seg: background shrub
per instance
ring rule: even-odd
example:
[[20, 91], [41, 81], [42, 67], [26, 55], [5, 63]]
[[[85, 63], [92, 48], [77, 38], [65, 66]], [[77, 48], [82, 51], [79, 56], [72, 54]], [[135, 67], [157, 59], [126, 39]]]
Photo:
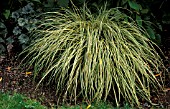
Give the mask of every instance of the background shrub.
[[29, 36], [29, 32], [35, 29], [35, 25], [34, 25], [36, 21], [35, 16], [38, 12], [34, 10], [34, 4], [29, 2], [22, 2], [24, 3], [19, 5], [19, 2], [16, 3], [16, 1], [14, 2], [10, 1], [13, 3], [7, 5], [15, 5], [13, 4], [21, 6], [19, 9], [13, 7], [8, 9], [3, 8], [5, 9], [1, 18], [1, 23], [0, 21], [1, 28], [0, 26], [2, 34], [0, 40], [0, 47], [2, 50], [0, 51], [0, 55], [6, 55], [6, 53], [9, 57], [13, 52], [15, 54], [22, 51], [28, 44], [29, 46], [30, 41]]
[[[11, 55], [12, 53], [11, 52], [15, 53], [15, 54], [19, 52], [28, 45], [29, 45], [31, 39], [29, 37], [29, 32], [36, 26], [32, 24], [35, 20], [35, 15], [41, 13], [41, 12], [54, 11], [58, 10], [62, 7], [71, 7], [71, 1], [69, 0], [8, 0], [10, 1], [5, 1], [1, 4], [0, 5], [0, 31], [1, 35], [0, 42], [0, 55], [7, 55], [5, 54]], [[110, 8], [118, 7], [122, 7], [124, 8], [123, 12], [128, 13], [129, 17], [130, 16], [138, 22], [138, 26], [140, 26], [144, 27], [147, 31], [149, 35], [148, 37], [153, 41], [157, 43], [159, 46], [164, 45], [165, 47], [169, 47], [169, 37], [167, 34], [167, 30], [169, 30], [169, 16], [168, 7], [169, 1], [165, 0], [146, 0], [142, 1], [128, 0], [100, 0], [96, 1], [92, 0], [72, 0], [72, 1], [76, 6], [80, 7], [84, 4], [82, 3], [87, 2], [89, 7], [90, 7], [92, 12], [95, 8], [91, 8], [96, 5], [100, 7], [101, 6], [106, 2], [108, 3], [107, 7]], [[19, 17], [20, 17], [19, 21], [14, 18], [11, 17], [14, 12], [19, 12]], [[34, 14], [25, 12], [32, 8], [34, 12]], [[20, 34], [17, 35], [16, 36], [16, 32], [19, 32]], [[34, 6], [32, 5], [29, 6], [28, 4], [34, 4]], [[23, 10], [22, 15], [20, 12]], [[161, 43], [161, 40], [163, 40], [163, 43]], [[128, 10], [127, 9], [131, 11], [124, 11]], [[22, 25], [25, 24], [27, 25]], [[13, 32], [14, 29], [14, 34]]]

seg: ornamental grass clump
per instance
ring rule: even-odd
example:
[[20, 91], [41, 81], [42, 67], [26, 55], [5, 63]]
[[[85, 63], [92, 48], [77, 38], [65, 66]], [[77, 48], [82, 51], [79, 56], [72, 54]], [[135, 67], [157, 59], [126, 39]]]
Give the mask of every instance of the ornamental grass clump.
[[22, 53], [27, 53], [25, 60], [27, 61], [26, 65], [34, 66], [34, 78], [41, 77], [38, 86], [45, 80], [50, 84], [55, 82], [56, 89], [56, 93], [59, 97], [59, 99], [65, 100], [69, 99], [75, 101], [80, 96], [87, 100], [91, 101], [95, 100], [97, 101], [102, 99], [105, 100], [110, 96], [118, 107], [122, 99], [132, 105], [140, 105], [139, 101], [141, 98], [150, 102], [150, 88], [157, 89], [162, 87], [153, 74], [153, 68], [159, 73], [159, 66], [163, 64], [158, 54], [154, 48], [155, 44], [148, 39], [146, 32], [138, 27], [135, 22], [123, 13], [122, 13], [116, 8], [108, 10], [105, 8], [99, 9], [97, 13], [92, 14], [86, 7], [82, 9], [73, 8], [73, 10], [66, 9], [61, 12], [49, 12], [42, 15], [42, 19], [40, 21], [40, 26], [33, 32], [32, 36], [36, 40]]

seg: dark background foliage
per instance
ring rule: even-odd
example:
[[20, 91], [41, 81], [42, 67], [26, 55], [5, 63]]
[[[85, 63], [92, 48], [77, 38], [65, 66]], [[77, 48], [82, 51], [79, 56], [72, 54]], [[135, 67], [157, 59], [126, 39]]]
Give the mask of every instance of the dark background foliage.
[[70, 7], [71, 8], [73, 2], [74, 4], [80, 8], [85, 2], [87, 3], [89, 8], [95, 13], [95, 6], [99, 6], [97, 7], [103, 6], [106, 2], [107, 4], [107, 8], [122, 7], [122, 11], [123, 11], [133, 18], [138, 23], [139, 27], [144, 27], [147, 31], [150, 36], [149, 38], [155, 42], [160, 46], [162, 46], [167, 49], [168, 48], [170, 48], [170, 45], [167, 43], [170, 43], [170, 14], [169, 9], [170, 1], [166, 0], [97, 0], [99, 1], [91, 0], [72, 0], [72, 2], [70, 0], [3, 0], [0, 5], [0, 55], [7, 55], [9, 56], [13, 54], [13, 53], [16, 54], [22, 51], [25, 47], [29, 45], [31, 40], [29, 37], [29, 33], [36, 28], [35, 22], [39, 19], [35, 17], [39, 14], [43, 12], [60, 10], [62, 8], [66, 8]]

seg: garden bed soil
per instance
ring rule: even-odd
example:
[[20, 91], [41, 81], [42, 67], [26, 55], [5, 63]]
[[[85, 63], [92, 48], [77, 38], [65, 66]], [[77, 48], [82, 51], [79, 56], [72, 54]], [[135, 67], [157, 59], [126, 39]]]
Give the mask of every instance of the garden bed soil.
[[[10, 92], [14, 93], [15, 92], [23, 94], [28, 97], [33, 98], [31, 99], [36, 99], [39, 101], [44, 105], [51, 107], [57, 104], [57, 97], [55, 94], [55, 90], [52, 88], [54, 87], [44, 86], [46, 87], [42, 86], [38, 87], [37, 90], [35, 90], [36, 86], [32, 80], [33, 80], [33, 75], [31, 71], [23, 70], [22, 70], [18, 67], [19, 63], [20, 62], [16, 60], [11, 58], [10, 59], [4, 56], [1, 56], [0, 59], [0, 91], [3, 92]], [[155, 107], [164, 108], [170, 109], [170, 83], [169, 74], [166, 74], [165, 83], [165, 88], [164, 92], [160, 92], [159, 95], [152, 95], [151, 100], [152, 98], [153, 103], [159, 104], [159, 105]], [[166, 56], [164, 60], [166, 68], [169, 70], [170, 70], [170, 50], [166, 51], [164, 51], [165, 55]], [[151, 107], [150, 105], [145, 102], [144, 101], [142, 105], [147, 109]]]

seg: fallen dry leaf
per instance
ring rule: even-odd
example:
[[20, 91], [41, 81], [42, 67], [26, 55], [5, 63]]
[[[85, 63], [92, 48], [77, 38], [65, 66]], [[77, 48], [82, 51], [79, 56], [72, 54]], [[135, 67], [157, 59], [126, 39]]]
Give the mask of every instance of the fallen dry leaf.
[[166, 88], [162, 91], [166, 92], [170, 91], [170, 88]]
[[0, 83], [2, 81], [2, 77], [0, 77]]
[[161, 74], [155, 74], [156, 78], [158, 76], [161, 76]]
[[157, 74], [154, 75], [157, 77], [162, 75], [162, 72], [161, 72]]
[[6, 69], [9, 73], [11, 71], [11, 67], [8, 66]]
[[26, 72], [26, 74], [25, 72], [26, 76], [31, 75], [33, 73], [31, 72]]

